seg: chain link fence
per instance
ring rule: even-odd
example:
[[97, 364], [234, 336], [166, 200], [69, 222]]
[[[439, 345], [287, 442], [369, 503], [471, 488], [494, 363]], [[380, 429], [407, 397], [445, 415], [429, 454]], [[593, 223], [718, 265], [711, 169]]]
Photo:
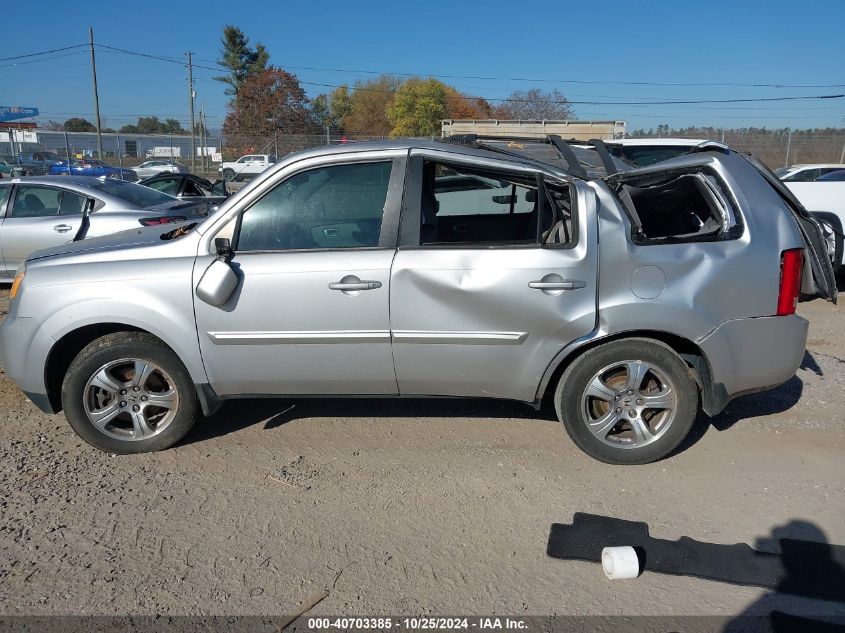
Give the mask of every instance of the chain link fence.
[[[795, 132], [756, 130], [723, 130], [716, 128], [694, 128], [682, 131], [670, 131], [669, 136], [676, 138], [693, 138], [720, 141], [739, 150], [752, 153], [772, 168], [799, 163], [845, 163], [845, 129], [819, 131], [805, 130]], [[291, 152], [329, 144], [383, 139], [382, 136], [348, 135], [338, 131], [329, 130], [319, 134], [292, 134], [281, 132], [273, 134], [239, 134], [226, 137], [221, 133], [210, 135], [203, 146], [199, 137], [194, 138], [195, 150], [194, 171], [211, 175], [217, 173], [218, 165], [214, 159], [234, 160], [245, 154], [270, 154], [282, 157]], [[191, 137], [183, 135], [150, 135], [103, 133], [102, 138], [103, 161], [116, 166], [132, 167], [152, 158], [172, 158], [191, 167]], [[97, 133], [82, 133], [33, 130], [10, 140], [0, 141], [0, 153], [6, 155], [43, 150], [54, 152], [60, 157], [97, 157]]]

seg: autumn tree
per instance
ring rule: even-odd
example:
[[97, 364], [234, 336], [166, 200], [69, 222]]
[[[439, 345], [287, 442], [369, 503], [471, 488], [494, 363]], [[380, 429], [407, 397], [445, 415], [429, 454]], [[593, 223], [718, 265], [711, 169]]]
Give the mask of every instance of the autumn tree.
[[223, 36], [221, 40], [221, 56], [217, 63], [230, 71], [227, 75], [218, 76], [213, 79], [227, 84], [226, 94], [235, 97], [238, 93], [243, 83], [250, 77], [267, 69], [269, 61], [269, 53], [263, 44], [257, 43], [255, 48], [250, 47], [248, 38], [241, 29], [232, 25], [225, 25], [223, 32]]
[[409, 78], [396, 91], [393, 102], [387, 108], [388, 117], [392, 125], [391, 136], [434, 136], [440, 133], [442, 119], [447, 118], [448, 109], [447, 104], [447, 97], [453, 89], [437, 79]]
[[492, 114], [492, 108], [489, 102], [482, 98], [469, 96], [463, 94], [453, 87], [449, 86], [446, 93], [447, 118], [452, 119], [484, 119], [491, 118]]
[[342, 127], [348, 134], [386, 136], [390, 133], [393, 126], [388, 117], [387, 111], [394, 98], [394, 94], [401, 82], [395, 77], [388, 75], [383, 75], [375, 79], [365, 82], [355, 82], [348, 104], [348, 113], [342, 117]]
[[282, 69], [271, 66], [266, 69], [249, 77], [241, 84], [236, 97], [230, 104], [223, 128], [224, 134], [232, 140], [236, 148], [240, 142], [251, 145], [256, 138], [264, 140], [277, 132], [282, 134], [299, 133], [308, 133], [316, 131], [311, 114], [307, 97], [296, 76]]
[[497, 118], [518, 120], [562, 120], [573, 119], [575, 115], [573, 108], [564, 95], [556, 89], [547, 93], [538, 88], [525, 91], [515, 91], [500, 105], [496, 109], [495, 114]]

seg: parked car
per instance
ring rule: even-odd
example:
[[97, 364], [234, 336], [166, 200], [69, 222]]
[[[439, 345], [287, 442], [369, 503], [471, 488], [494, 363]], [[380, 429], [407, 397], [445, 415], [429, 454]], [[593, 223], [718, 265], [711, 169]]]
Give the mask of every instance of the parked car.
[[797, 164], [776, 169], [775, 168], [774, 173], [785, 182], [813, 182], [831, 172], [845, 170], [845, 165], [841, 164]]
[[210, 206], [219, 205], [229, 196], [225, 181], [219, 180], [213, 183], [206, 179], [192, 174], [162, 174], [141, 181], [138, 183], [176, 197], [187, 199], [196, 199], [201, 198]]
[[243, 156], [236, 161], [232, 162], [223, 162], [218, 170], [223, 180], [230, 181], [238, 181], [249, 180], [265, 170], [277, 162], [276, 157], [271, 155], [263, 155], [252, 154]]
[[50, 167], [49, 174], [54, 175], [66, 175], [99, 177], [103, 177], [131, 182], [137, 181], [138, 177], [134, 170], [126, 168], [113, 167], [98, 160], [88, 159], [71, 159], [70, 175], [68, 169], [68, 161], [64, 160]]
[[[690, 431], [699, 408], [714, 416], [735, 396], [780, 384], [793, 376], [804, 355], [808, 322], [794, 313], [799, 298], [836, 299], [836, 288], [818, 224], [762, 163], [728, 149], [700, 152], [623, 174], [610, 162], [606, 178], [585, 178], [576, 163], [568, 170], [475, 143], [471, 146], [423, 140], [394, 140], [317, 148], [287, 156], [202, 221], [142, 229], [43, 250], [30, 256], [15, 276], [8, 315], [0, 328], [0, 360], [9, 377], [48, 414], [62, 410], [73, 429], [90, 444], [113, 453], [137, 453], [170, 447], [189, 431], [199, 410], [210, 415], [227, 399], [249, 396], [335, 395], [487, 397], [513, 399], [538, 406], [550, 400], [574, 443], [594, 457], [613, 464], [653, 462], [674, 450]], [[456, 200], [472, 190], [473, 206], [460, 213]]]
[[22, 164], [38, 167], [44, 170], [44, 173], [48, 172], [51, 166], [58, 164], [63, 160], [55, 153], [49, 151], [37, 150], [38, 151], [22, 152], [18, 155]]
[[821, 176], [816, 179], [816, 182], [838, 182], [845, 181], [845, 169], [840, 170], [832, 171], [826, 174]]
[[17, 156], [7, 155], [3, 155], [0, 159], [0, 173], [4, 176], [11, 176], [16, 169], [23, 169], [23, 175], [42, 175], [46, 174], [46, 169], [41, 165], [37, 163], [30, 163], [21, 161]]
[[138, 178], [141, 179], [149, 178], [164, 173], [181, 173], [185, 174], [189, 173], [188, 167], [179, 163], [169, 160], [149, 160], [133, 168]]
[[[76, 239], [105, 235], [128, 229], [180, 221], [206, 212], [206, 204], [189, 203], [136, 184], [106, 179], [73, 176], [60, 179], [49, 177], [29, 177], [0, 180], [0, 280], [13, 280], [16, 269], [31, 252], [44, 248], [61, 245]], [[83, 211], [88, 204], [91, 210], [86, 224]]]
[[709, 141], [701, 139], [665, 138], [630, 138], [604, 141], [611, 155], [619, 158], [631, 165], [637, 167], [646, 167], [678, 156], [688, 152], [695, 147]]

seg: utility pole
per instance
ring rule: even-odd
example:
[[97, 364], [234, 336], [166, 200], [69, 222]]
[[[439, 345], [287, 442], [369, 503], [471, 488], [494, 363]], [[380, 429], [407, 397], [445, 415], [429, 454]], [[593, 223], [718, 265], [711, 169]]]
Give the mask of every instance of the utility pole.
[[200, 137], [201, 157], [202, 155], [201, 163], [203, 172], [207, 172], [207, 141], [205, 125], [205, 114], [204, 99], [201, 104], [200, 117]]
[[98, 159], [102, 161], [103, 155], [102, 149], [101, 126], [101, 121], [99, 105], [98, 89], [96, 69], [93, 28], [89, 26], [90, 55], [93, 81], [93, 90], [96, 122]]
[[195, 172], [196, 160], [195, 120], [194, 117], [194, 95], [192, 69], [192, 54], [189, 50], [187, 54], [188, 64], [188, 85], [190, 116], [191, 140], [191, 170]]
[[789, 158], [791, 145], [791, 141], [792, 131], [788, 128], [787, 130], [788, 134], [788, 138], [787, 143], [785, 161], [784, 166], [789, 166]]

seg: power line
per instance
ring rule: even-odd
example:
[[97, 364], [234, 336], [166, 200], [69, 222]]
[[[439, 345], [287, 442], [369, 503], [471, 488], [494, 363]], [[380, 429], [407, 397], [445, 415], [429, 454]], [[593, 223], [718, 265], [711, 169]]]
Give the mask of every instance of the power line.
[[[747, 103], [804, 100], [833, 99], [845, 97], [845, 94], [827, 95], [785, 96], [778, 97], [686, 100], [615, 101], [610, 102], [606, 101], [561, 100], [548, 102], [561, 105], [565, 104], [580, 105], [658, 105], [728, 103]], [[184, 66], [184, 62], [165, 57], [137, 52], [104, 45], [99, 46], [128, 54], [151, 58], [172, 63], [178, 63]], [[482, 98], [488, 101], [514, 103], [533, 103], [530, 99], [483, 97], [468, 94], [467, 98]], [[300, 80], [301, 84], [313, 86], [333, 88], [348, 87], [343, 85]], [[397, 90], [385, 90], [360, 87], [356, 87], [352, 89], [380, 93], [395, 94]], [[222, 66], [210, 67], [193, 63], [193, 67], [219, 72], [229, 70]], [[655, 82], [650, 84], [646, 82], [629, 82], [633, 85], [662, 85]], [[691, 84], [673, 84], [677, 85], [693, 85]], [[587, 83], [601, 83], [599, 82], [583, 82]], [[473, 77], [478, 80], [482, 77]], [[839, 85], [845, 87], [845, 84]]]
[[32, 53], [15, 56], [10, 57], [0, 58], [0, 61], [6, 61], [25, 58], [54, 53], [87, 46], [87, 44], [82, 43], [84, 44], [80, 44], [69, 46], [53, 49]]
[[83, 50], [78, 50], [71, 52], [62, 54], [23, 61], [0, 65], [0, 68], [19, 67], [17, 66], [36, 63], [77, 55], [86, 52]]
[[[556, 79], [517, 77], [502, 77], [471, 75], [459, 75], [436, 73], [416, 73], [354, 69], [327, 68], [308, 66], [285, 65], [285, 68], [300, 70], [377, 75], [390, 75], [406, 77], [415, 77], [419, 76], [452, 79], [462, 79], [500, 81], [600, 85], [660, 86], [667, 87], [737, 87], [782, 88], [843, 88], [845, 84], [791, 84], [769, 83], [734, 83], [712, 82], [657, 82], [635, 81]], [[199, 59], [198, 60], [217, 64], [215, 60]]]

